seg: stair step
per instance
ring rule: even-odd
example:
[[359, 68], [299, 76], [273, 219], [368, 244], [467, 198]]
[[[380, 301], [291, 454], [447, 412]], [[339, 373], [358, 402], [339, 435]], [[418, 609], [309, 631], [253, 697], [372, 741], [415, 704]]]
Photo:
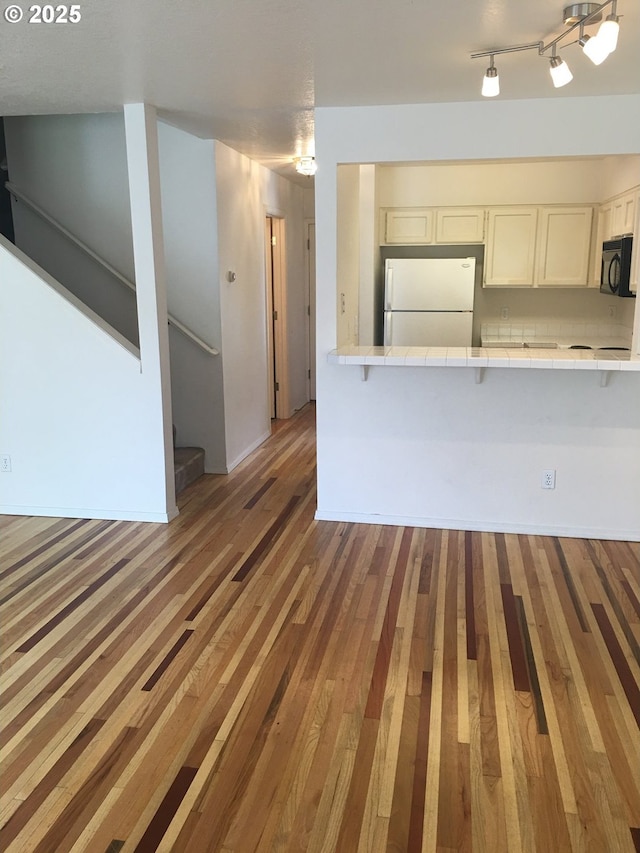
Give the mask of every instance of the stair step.
[[204, 473], [204, 461], [205, 453], [203, 449], [198, 447], [180, 447], [174, 449], [175, 489], [176, 494], [182, 491]]

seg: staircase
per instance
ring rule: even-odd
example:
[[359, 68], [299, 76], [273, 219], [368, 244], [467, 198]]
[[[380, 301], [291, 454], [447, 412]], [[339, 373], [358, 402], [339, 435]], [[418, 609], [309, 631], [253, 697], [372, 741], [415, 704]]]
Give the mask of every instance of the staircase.
[[205, 453], [203, 449], [198, 447], [176, 447], [176, 429], [174, 425], [173, 429], [174, 461], [175, 491], [176, 495], [184, 490], [204, 473], [204, 463]]

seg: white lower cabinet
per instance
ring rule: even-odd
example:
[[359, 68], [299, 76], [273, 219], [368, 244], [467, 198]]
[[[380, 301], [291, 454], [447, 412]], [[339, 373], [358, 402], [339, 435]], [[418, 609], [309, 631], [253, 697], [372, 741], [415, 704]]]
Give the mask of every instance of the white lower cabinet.
[[588, 286], [589, 281], [589, 268], [593, 212], [593, 207], [541, 208], [539, 218], [536, 262], [535, 285], [546, 287]]
[[497, 287], [532, 286], [534, 282], [534, 268], [536, 244], [536, 234], [538, 211], [536, 207], [506, 207], [504, 208], [489, 209], [488, 214], [484, 285], [488, 287]]

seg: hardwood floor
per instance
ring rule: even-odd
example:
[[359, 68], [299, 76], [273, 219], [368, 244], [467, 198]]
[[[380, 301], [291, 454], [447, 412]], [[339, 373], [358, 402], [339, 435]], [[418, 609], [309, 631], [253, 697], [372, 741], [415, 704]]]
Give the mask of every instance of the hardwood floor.
[[637, 544], [315, 522], [314, 410], [310, 407], [278, 426], [272, 438], [229, 476], [206, 476], [182, 493], [179, 516], [171, 525], [1, 517], [2, 737], [0, 848], [8, 853], [152, 851], [242, 853], [278, 851], [476, 853], [640, 851], [640, 551]]

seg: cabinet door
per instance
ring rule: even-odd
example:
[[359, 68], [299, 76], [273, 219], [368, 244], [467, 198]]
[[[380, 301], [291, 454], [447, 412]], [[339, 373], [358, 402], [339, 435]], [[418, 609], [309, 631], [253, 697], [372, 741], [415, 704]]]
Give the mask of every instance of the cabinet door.
[[632, 233], [634, 225], [635, 195], [633, 191], [618, 198], [613, 201], [612, 221], [612, 232], [611, 236], [617, 236]]
[[433, 210], [425, 208], [411, 208], [409, 209], [399, 209], [387, 211], [386, 216], [385, 238], [387, 243], [421, 244], [433, 242]]
[[536, 283], [540, 286], [588, 286], [593, 207], [543, 208], [540, 212], [540, 218], [538, 242]]
[[488, 209], [488, 228], [485, 263], [485, 286], [533, 286], [537, 215], [537, 208], [512, 208]]
[[438, 210], [436, 214], [436, 227], [435, 242], [439, 244], [455, 244], [482, 243], [484, 239], [484, 226], [485, 210], [481, 208], [450, 208]]

